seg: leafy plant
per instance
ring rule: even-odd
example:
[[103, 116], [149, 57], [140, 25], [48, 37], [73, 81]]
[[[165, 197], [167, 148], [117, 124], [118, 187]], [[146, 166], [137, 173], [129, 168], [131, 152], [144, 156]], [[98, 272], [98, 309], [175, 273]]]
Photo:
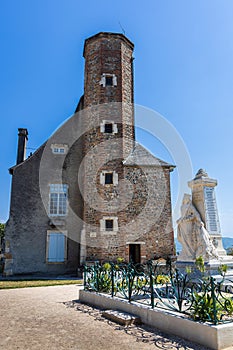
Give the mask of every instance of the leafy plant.
[[225, 264], [223, 264], [219, 266], [218, 269], [218, 270], [221, 275], [225, 275], [228, 269], [228, 266]]
[[192, 272], [192, 267], [191, 266], [187, 266], [186, 265], [185, 270], [187, 274], [191, 274]]
[[[98, 291], [101, 292], [109, 292], [111, 289], [111, 278], [109, 272], [108, 274], [108, 270], [106, 270], [101, 272], [98, 278]], [[111, 269], [111, 266], [109, 263], [110, 267]]]
[[5, 224], [4, 223], [0, 223], [0, 243], [1, 241], [4, 237], [5, 233]]
[[228, 248], [227, 249], [227, 255], [233, 256], [233, 246], [232, 246]]
[[230, 316], [231, 315], [233, 314], [233, 300], [230, 298], [226, 298], [224, 302], [224, 308]]
[[111, 270], [111, 264], [107, 262], [103, 265], [103, 269], [107, 271]]
[[220, 320], [221, 315], [222, 307], [218, 301], [214, 301], [211, 295], [209, 294], [198, 293], [194, 293], [193, 300], [192, 309], [191, 307], [192, 315], [193, 319], [197, 321], [203, 321], [201, 322], [211, 321], [215, 322], [215, 315], [217, 320]]
[[155, 282], [157, 284], [165, 284], [170, 282], [170, 277], [166, 275], [158, 275], [157, 277], [156, 275]]
[[117, 264], [122, 264], [124, 262], [124, 258], [120, 257], [118, 257], [117, 260]]
[[200, 256], [196, 258], [195, 263], [198, 270], [203, 273], [205, 272], [204, 260], [202, 256]]

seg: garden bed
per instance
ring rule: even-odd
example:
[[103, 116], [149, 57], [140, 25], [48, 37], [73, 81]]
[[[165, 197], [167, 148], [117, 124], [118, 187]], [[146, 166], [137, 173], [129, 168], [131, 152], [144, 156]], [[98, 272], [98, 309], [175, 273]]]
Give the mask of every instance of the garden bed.
[[117, 310], [133, 314], [141, 318], [142, 322], [152, 327], [155, 327], [167, 333], [172, 334], [208, 347], [214, 350], [221, 350], [229, 348], [233, 348], [233, 323], [230, 323], [218, 325], [214, 325], [207, 323], [195, 322], [186, 316], [179, 313], [167, 310], [163, 310], [156, 308], [152, 309], [148, 306], [133, 302], [130, 303], [126, 300], [115, 297], [113, 298], [109, 295], [82, 290], [81, 289], [79, 298], [81, 302], [96, 306], [104, 310], [108, 309]]

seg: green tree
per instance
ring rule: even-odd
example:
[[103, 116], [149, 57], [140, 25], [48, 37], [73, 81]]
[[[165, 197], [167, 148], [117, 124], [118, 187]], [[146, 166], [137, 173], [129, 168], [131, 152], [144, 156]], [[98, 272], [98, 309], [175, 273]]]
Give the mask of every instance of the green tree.
[[228, 248], [227, 249], [227, 255], [229, 255], [233, 256], [233, 246], [232, 246]]
[[199, 271], [203, 273], [205, 272], [205, 267], [204, 260], [202, 256], [200, 256], [196, 258], [195, 263], [196, 266]]
[[0, 243], [4, 237], [5, 231], [5, 224], [4, 223], [0, 223]]

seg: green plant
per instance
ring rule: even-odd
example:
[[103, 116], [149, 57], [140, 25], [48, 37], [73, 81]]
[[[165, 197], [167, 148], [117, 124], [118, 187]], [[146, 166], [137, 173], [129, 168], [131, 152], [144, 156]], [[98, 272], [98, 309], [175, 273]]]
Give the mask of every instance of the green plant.
[[98, 291], [101, 292], [109, 292], [111, 289], [111, 278], [109, 274], [105, 272], [102, 272], [99, 277], [98, 282]]
[[228, 269], [228, 266], [225, 264], [223, 264], [219, 266], [218, 269], [219, 273], [224, 276], [226, 273]]
[[229, 315], [232, 315], [233, 313], [233, 300], [230, 298], [226, 298], [224, 301], [224, 310], [226, 310]]
[[220, 320], [221, 314], [222, 309], [223, 309], [219, 302], [213, 299], [213, 297], [209, 294], [198, 293], [194, 293], [193, 297], [193, 301], [191, 310], [191, 314], [194, 320], [203, 322], [210, 321], [216, 322], [216, 320]]
[[233, 246], [232, 246], [228, 248], [227, 249], [227, 255], [233, 256]]
[[111, 269], [111, 264], [107, 262], [103, 265], [103, 269], [106, 271], [112, 270]]
[[140, 288], [144, 288], [142, 287], [146, 286], [147, 282], [148, 282], [146, 278], [144, 277], [138, 277], [135, 282], [136, 283], [134, 283], [136, 287]]
[[157, 284], [165, 284], [170, 282], [170, 277], [166, 275], [158, 275], [157, 277], [156, 275], [155, 282]]
[[191, 266], [187, 266], [186, 265], [185, 270], [187, 274], [191, 274], [192, 272], [192, 267]]
[[124, 258], [120, 257], [118, 257], [117, 260], [117, 264], [120, 264], [124, 262]]
[[109, 262], [105, 262], [107, 263], [104, 263], [97, 273], [98, 277], [97, 276], [98, 281], [98, 285], [96, 285], [97, 288], [99, 292], [109, 292], [111, 289], [112, 282], [111, 279], [111, 265]]
[[4, 223], [0, 223], [0, 242], [1, 244], [1, 240], [4, 238], [5, 232], [5, 224]]
[[195, 263], [196, 266], [199, 271], [203, 273], [205, 272], [204, 260], [202, 256], [200, 256], [196, 258]]

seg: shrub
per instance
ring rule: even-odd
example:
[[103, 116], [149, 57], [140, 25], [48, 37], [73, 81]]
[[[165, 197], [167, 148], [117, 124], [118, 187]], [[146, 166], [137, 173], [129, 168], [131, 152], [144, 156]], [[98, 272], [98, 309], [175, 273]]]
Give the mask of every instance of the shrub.
[[103, 265], [103, 269], [107, 271], [111, 270], [111, 264], [107, 262]]
[[[194, 293], [194, 297], [192, 307], [191, 309], [192, 313], [191, 314], [194, 320], [203, 322], [210, 321], [215, 322], [217, 320], [220, 320], [221, 314], [222, 309], [223, 309], [219, 302], [216, 301], [215, 308], [214, 307], [214, 301], [211, 295], [207, 294], [203, 295], [203, 293], [197, 294], [199, 293]], [[215, 319], [215, 311], [216, 313], [216, 320]]]
[[158, 275], [157, 277], [156, 275], [155, 282], [157, 284], [165, 284], [170, 282], [170, 280], [169, 276], [165, 275]]
[[228, 269], [228, 266], [225, 264], [223, 264], [219, 266], [218, 269], [218, 270], [221, 275], [225, 275]]
[[200, 256], [196, 258], [195, 263], [198, 270], [203, 273], [204, 272], [205, 272], [204, 260], [202, 256]]

